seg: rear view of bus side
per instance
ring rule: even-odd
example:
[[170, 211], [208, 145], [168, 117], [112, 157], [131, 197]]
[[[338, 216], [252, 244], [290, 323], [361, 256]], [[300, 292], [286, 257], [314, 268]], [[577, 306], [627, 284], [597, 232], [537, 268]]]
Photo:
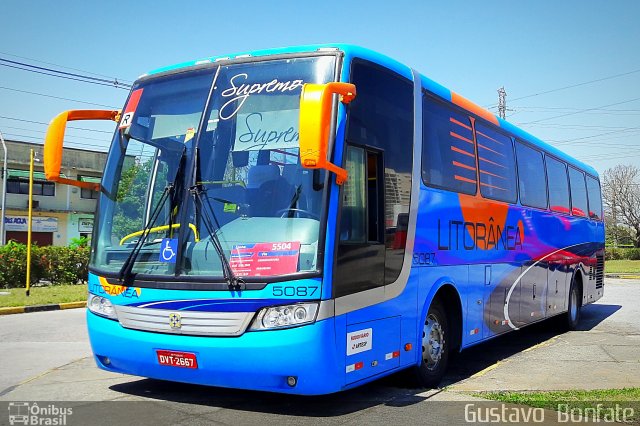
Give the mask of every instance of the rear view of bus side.
[[207, 385], [300, 394], [324, 394], [351, 388], [401, 370], [408, 370], [421, 386], [438, 386], [453, 352], [556, 315], [571, 329], [578, 324], [581, 307], [603, 296], [604, 228], [600, 187], [597, 172], [400, 63], [372, 51], [349, 45], [323, 45], [250, 52], [187, 63], [149, 73], [136, 82], [123, 111], [64, 112], [51, 125], [44, 152], [48, 178], [71, 184], [83, 184], [58, 177], [64, 125], [72, 119], [112, 119], [119, 122], [108, 158], [92, 243], [87, 320], [96, 363], [101, 369], [147, 377]]

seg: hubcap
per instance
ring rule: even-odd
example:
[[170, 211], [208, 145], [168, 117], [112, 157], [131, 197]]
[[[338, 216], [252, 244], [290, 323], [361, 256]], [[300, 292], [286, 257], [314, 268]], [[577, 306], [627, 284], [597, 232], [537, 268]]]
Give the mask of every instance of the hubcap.
[[428, 370], [432, 370], [436, 369], [442, 356], [445, 342], [444, 332], [436, 316], [430, 313], [427, 318], [423, 329], [422, 350], [423, 360]]

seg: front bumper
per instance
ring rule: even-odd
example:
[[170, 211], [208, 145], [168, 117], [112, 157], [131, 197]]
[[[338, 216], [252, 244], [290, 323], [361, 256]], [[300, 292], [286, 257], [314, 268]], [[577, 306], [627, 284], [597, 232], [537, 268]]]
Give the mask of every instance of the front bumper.
[[[87, 320], [91, 345], [97, 365], [104, 370], [163, 380], [242, 389], [312, 395], [336, 392], [344, 388], [344, 357], [338, 359], [336, 347], [334, 318], [295, 328], [278, 330], [247, 332], [237, 337], [211, 337], [189, 336], [155, 333], [124, 328], [119, 322], [100, 317], [87, 310]], [[170, 350], [196, 353], [198, 369], [190, 369], [159, 365], [156, 350]], [[297, 377], [297, 385], [292, 387], [287, 384], [287, 377]]]

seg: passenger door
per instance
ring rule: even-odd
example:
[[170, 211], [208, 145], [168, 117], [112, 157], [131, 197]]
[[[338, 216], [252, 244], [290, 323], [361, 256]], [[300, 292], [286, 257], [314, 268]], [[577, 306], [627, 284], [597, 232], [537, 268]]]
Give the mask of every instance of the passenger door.
[[339, 229], [339, 240], [333, 290], [334, 297], [339, 297], [371, 289], [378, 288], [395, 281], [400, 273], [403, 263], [406, 238], [402, 238], [402, 217], [408, 216], [410, 203], [413, 142], [413, 82], [388, 69], [367, 61], [356, 59], [351, 65], [351, 81], [357, 87], [357, 97], [349, 104], [344, 163], [350, 175], [342, 189]]
[[[351, 64], [351, 81], [357, 87], [357, 97], [349, 104], [343, 165], [348, 169], [349, 176], [342, 188], [336, 266], [333, 277], [333, 295], [349, 307], [346, 319], [345, 381], [350, 383], [399, 366], [402, 352], [401, 343], [415, 339], [415, 320], [412, 315], [402, 317], [395, 306], [383, 303], [386, 285], [396, 281], [403, 266], [407, 230], [403, 223], [409, 212], [412, 176], [414, 117], [413, 82], [388, 69], [367, 61], [356, 59]], [[372, 305], [358, 310], [352, 307], [367, 304]], [[406, 325], [405, 318], [412, 319], [411, 326]]]
[[336, 273], [336, 297], [384, 285], [385, 247], [382, 238], [382, 181], [381, 177], [382, 163], [382, 154], [364, 147], [347, 145], [345, 163], [349, 176], [344, 186], [343, 190], [338, 251], [338, 267]]

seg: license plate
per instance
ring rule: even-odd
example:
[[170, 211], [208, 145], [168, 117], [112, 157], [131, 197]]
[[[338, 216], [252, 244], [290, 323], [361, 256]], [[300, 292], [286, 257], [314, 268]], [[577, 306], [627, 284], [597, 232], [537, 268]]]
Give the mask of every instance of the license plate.
[[165, 350], [157, 350], [157, 356], [159, 364], [169, 366], [184, 368], [194, 369], [198, 368], [196, 356], [194, 353], [181, 352]]

